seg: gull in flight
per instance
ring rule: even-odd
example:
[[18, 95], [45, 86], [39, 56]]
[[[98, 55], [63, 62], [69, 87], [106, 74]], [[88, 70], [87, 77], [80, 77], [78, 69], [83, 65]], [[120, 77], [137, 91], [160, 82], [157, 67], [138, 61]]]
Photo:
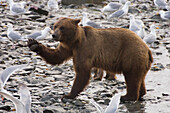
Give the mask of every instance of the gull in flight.
[[19, 87], [20, 85], [19, 92], [20, 96], [20, 100], [11, 95], [9, 92], [7, 93], [3, 91], [0, 91], [0, 95], [2, 95], [13, 102], [15, 106], [16, 110], [16, 113], [31, 113], [31, 97], [30, 92], [26, 85], [24, 84], [20, 84]]
[[16, 65], [9, 67], [4, 70], [0, 75], [0, 91], [8, 92], [4, 89], [4, 86], [11, 75], [16, 71], [25, 67], [27, 66], [25, 65]]
[[2, 98], [2, 101], [4, 97], [10, 99], [13, 103], [14, 101], [14, 104], [16, 108], [16, 113], [32, 113], [30, 112], [31, 104], [31, 98], [30, 93], [27, 87], [25, 86], [27, 85], [21, 84], [20, 83], [20, 87], [19, 91], [20, 95], [20, 100], [16, 99], [18, 98], [13, 97], [11, 93], [10, 93], [6, 90], [4, 89], [4, 85], [5, 85], [10, 76], [11, 75], [16, 71], [22, 69], [26, 67], [28, 65], [22, 64], [24, 65], [16, 65], [9, 67], [4, 70], [0, 76], [0, 94]]
[[50, 27], [46, 27], [45, 29], [39, 32], [36, 32], [32, 34], [24, 36], [27, 38], [31, 38], [37, 40], [42, 40], [46, 38], [50, 30], [51, 30]]
[[117, 94], [116, 94], [112, 97], [110, 102], [106, 109], [105, 110], [98, 104], [92, 99], [90, 99], [90, 101], [96, 108], [99, 113], [116, 113], [117, 110], [120, 102], [120, 98], [121, 94], [119, 93]]

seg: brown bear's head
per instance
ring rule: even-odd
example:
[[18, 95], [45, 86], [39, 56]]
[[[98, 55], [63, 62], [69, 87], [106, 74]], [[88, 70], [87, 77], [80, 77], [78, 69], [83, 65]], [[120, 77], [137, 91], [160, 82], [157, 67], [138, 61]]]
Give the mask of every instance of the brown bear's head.
[[76, 37], [77, 32], [78, 24], [80, 21], [80, 19], [76, 19], [64, 18], [60, 18], [53, 26], [54, 34], [53, 32], [52, 36], [55, 41], [59, 41], [65, 43], [75, 43], [73, 42], [77, 40], [75, 39]]

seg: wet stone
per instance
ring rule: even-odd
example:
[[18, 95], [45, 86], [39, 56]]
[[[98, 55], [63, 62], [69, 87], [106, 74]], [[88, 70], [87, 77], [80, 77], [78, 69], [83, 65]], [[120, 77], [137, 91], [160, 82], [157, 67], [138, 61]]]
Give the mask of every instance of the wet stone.
[[0, 110], [10, 111], [11, 109], [11, 107], [7, 105], [1, 105], [0, 108]]

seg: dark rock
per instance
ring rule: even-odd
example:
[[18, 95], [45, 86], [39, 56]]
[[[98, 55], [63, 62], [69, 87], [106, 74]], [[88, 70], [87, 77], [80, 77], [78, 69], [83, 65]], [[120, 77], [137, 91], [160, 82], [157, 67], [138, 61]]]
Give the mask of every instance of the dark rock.
[[55, 113], [51, 110], [46, 109], [42, 112], [45, 113]]
[[37, 13], [41, 15], [46, 15], [47, 16], [49, 12], [43, 9], [36, 6], [31, 6], [33, 7], [30, 7], [29, 11], [32, 11]]
[[4, 106], [0, 106], [0, 110], [4, 110], [9, 111], [11, 110], [11, 107], [7, 105], [2, 105]]
[[155, 63], [153, 67], [151, 67], [151, 70], [154, 71], [159, 71], [165, 68], [161, 63]]
[[156, 52], [156, 55], [162, 55], [162, 53], [160, 52]]
[[85, 3], [89, 3], [100, 4], [104, 1], [102, 0], [63, 0], [60, 2], [64, 5], [75, 4], [80, 5]]
[[30, 18], [34, 20], [39, 19], [37, 18], [41, 18], [41, 16], [37, 15], [32, 15], [27, 18]]
[[162, 96], [169, 96], [169, 94], [163, 93], [162, 92]]

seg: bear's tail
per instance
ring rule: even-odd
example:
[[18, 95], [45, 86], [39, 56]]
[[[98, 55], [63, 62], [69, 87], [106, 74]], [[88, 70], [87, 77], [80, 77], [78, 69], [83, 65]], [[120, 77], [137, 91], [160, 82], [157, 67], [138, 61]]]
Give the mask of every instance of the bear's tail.
[[153, 63], [153, 60], [152, 53], [149, 49], [148, 53], [149, 55], [149, 59], [150, 63]]

